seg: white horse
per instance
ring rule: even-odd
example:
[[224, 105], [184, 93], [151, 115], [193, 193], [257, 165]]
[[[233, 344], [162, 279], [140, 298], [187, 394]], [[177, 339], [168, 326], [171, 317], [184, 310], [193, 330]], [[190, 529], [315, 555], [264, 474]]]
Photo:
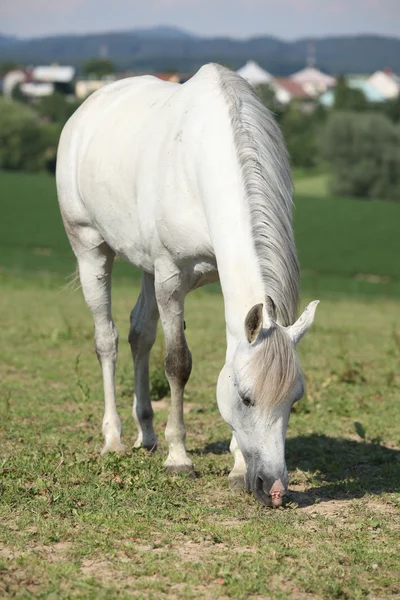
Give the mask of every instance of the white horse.
[[218, 379], [217, 398], [221, 415], [231, 428], [234, 466], [229, 476], [232, 487], [245, 485], [261, 503], [278, 507], [289, 483], [284, 453], [286, 431], [292, 404], [303, 395], [303, 377], [295, 350], [296, 343], [311, 326], [318, 301], [311, 303], [295, 323], [299, 297], [299, 272], [291, 224], [291, 181], [286, 150], [279, 128], [243, 78], [216, 64], [206, 65], [184, 85], [163, 82], [151, 76], [128, 78], [105, 87], [88, 98], [65, 125], [60, 141], [57, 164], [58, 197], [64, 225], [77, 260], [83, 292], [94, 319], [96, 352], [101, 365], [104, 385], [105, 411], [102, 430], [105, 440], [103, 451], [124, 452], [114, 384], [118, 337], [111, 315], [111, 275], [115, 254], [143, 270], [142, 291], [132, 312], [129, 338], [134, 364], [134, 415], [139, 431], [135, 447], [155, 448], [157, 441], [149, 392], [149, 354], [155, 339], [158, 319], [160, 315], [166, 342], [165, 368], [171, 391], [170, 411], [165, 434], [169, 449], [165, 465], [170, 471], [190, 471], [194, 468], [185, 448], [186, 434], [183, 417], [184, 388], [191, 373], [192, 363], [184, 332], [184, 298], [189, 291], [219, 278], [224, 298], [227, 340], [226, 360]]

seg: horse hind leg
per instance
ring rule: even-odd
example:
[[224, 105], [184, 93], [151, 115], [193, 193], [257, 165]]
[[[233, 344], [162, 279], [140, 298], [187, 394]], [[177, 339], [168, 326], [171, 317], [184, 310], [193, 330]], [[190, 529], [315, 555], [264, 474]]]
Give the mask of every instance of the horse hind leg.
[[149, 387], [149, 355], [156, 338], [157, 326], [159, 315], [155, 294], [154, 283], [154, 276], [143, 272], [142, 283], [142, 288], [137, 302], [130, 315], [130, 327], [129, 338], [134, 366], [134, 400], [132, 413], [138, 428], [138, 438], [134, 445], [136, 448], [143, 447], [150, 450], [155, 449], [157, 445], [157, 438], [153, 426], [153, 420], [154, 414], [151, 403]]
[[101, 238], [97, 232], [91, 229], [89, 237], [90, 243], [88, 245], [88, 228], [85, 228], [85, 244], [80, 240], [77, 255], [80, 279], [85, 300], [92, 313], [94, 321], [94, 339], [96, 353], [101, 366], [103, 379], [105, 408], [102, 429], [105, 440], [105, 444], [102, 450], [102, 454], [111, 451], [123, 453], [125, 449], [121, 441], [121, 421], [116, 408], [115, 375], [118, 347], [118, 335], [112, 319], [111, 310], [111, 282], [112, 268], [115, 254]]

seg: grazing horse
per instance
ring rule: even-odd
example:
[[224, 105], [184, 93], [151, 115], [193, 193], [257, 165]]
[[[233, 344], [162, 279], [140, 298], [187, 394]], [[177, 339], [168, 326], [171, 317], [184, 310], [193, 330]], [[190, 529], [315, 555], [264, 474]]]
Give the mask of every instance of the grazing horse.
[[190, 471], [194, 468], [185, 448], [186, 433], [183, 416], [184, 388], [191, 374], [192, 362], [184, 331], [184, 299], [188, 292], [219, 278], [224, 300], [227, 343], [226, 359], [217, 383], [217, 401], [222, 416], [233, 431], [230, 448], [235, 462], [229, 477], [232, 487], [246, 486], [262, 504], [279, 506], [288, 484], [284, 451], [286, 430], [292, 405], [303, 395], [304, 380], [294, 346], [311, 326], [318, 301], [312, 302], [296, 322], [299, 298], [299, 271], [291, 223], [292, 219], [291, 179], [286, 149], [279, 129], [272, 116], [242, 77], [218, 65], [208, 64], [183, 85], [161, 81], [151, 76], [129, 78], [106, 86], [88, 98], [66, 124], [60, 140], [57, 163], [58, 198], [64, 225], [77, 260], [84, 297], [93, 315], [95, 348], [103, 373], [105, 408], [102, 430], [105, 440], [103, 451], [123, 452], [120, 419], [116, 408], [115, 377], [118, 337], [111, 315], [111, 280], [113, 261], [116, 255], [143, 270], [142, 288], [137, 302], [131, 313], [129, 338], [134, 364], [134, 397], [133, 414], [139, 430], [135, 447], [155, 448], [157, 440], [153, 427], [153, 413], [149, 393], [149, 354], [155, 339], [158, 320], [160, 316], [166, 343], [165, 371], [171, 388], [171, 403], [165, 435], [169, 447], [165, 466], [172, 471]]

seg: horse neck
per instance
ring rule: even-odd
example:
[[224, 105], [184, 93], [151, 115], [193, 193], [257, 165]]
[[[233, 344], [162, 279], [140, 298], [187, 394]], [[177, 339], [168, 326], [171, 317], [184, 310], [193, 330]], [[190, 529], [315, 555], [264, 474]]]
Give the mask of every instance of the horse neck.
[[201, 138], [196, 146], [197, 150], [196, 171], [214, 253], [216, 258], [224, 300], [229, 355], [234, 351], [238, 343], [245, 338], [244, 324], [247, 313], [256, 303], [265, 303], [265, 290], [253, 240], [250, 210], [241, 167], [239, 163], [230, 117], [223, 98], [221, 107], [217, 100], [208, 113]]
[[247, 314], [253, 306], [260, 303], [265, 304], [265, 295], [255, 253], [249, 252], [250, 248], [245, 250], [237, 238], [233, 243], [237, 243], [237, 247], [240, 251], [236, 256], [231, 250], [229, 259], [226, 264], [218, 257], [219, 274], [224, 301], [227, 341], [227, 363], [231, 360], [239, 343], [245, 338], [245, 332], [244, 325]]
[[209, 222], [224, 301], [228, 345], [227, 352], [227, 360], [233, 355], [239, 342], [245, 338], [244, 324], [247, 313], [256, 304], [261, 303], [265, 304], [265, 290], [252, 236], [250, 214], [241, 181], [239, 179], [236, 186], [232, 185], [228, 191], [225, 186], [223, 191], [209, 207]]

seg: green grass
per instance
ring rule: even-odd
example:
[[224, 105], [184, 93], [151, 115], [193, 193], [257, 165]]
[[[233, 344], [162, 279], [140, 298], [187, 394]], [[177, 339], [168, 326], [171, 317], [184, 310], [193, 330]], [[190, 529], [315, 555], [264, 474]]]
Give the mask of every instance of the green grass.
[[[129, 453], [124, 457], [97, 455], [101, 447], [102, 387], [98, 363], [93, 350], [92, 320], [79, 292], [62, 292], [58, 279], [31, 279], [8, 275], [2, 277], [0, 301], [1, 358], [0, 431], [0, 598], [267, 598], [396, 598], [400, 593], [399, 541], [400, 537], [400, 412], [399, 397], [400, 335], [398, 328], [398, 304], [392, 301], [324, 300], [318, 310], [316, 324], [299, 348], [307, 380], [307, 397], [298, 404], [290, 419], [286, 452], [291, 481], [286, 507], [274, 511], [261, 506], [247, 493], [232, 494], [226, 476], [233, 463], [228, 449], [229, 433], [216, 408], [215, 383], [224, 360], [225, 340], [222, 298], [201, 290], [188, 297], [185, 317], [194, 368], [186, 393], [188, 448], [196, 467], [197, 479], [167, 476], [162, 467], [166, 449], [163, 436], [167, 415], [167, 402], [155, 402], [157, 430], [164, 455], [131, 450], [136, 432], [131, 418], [132, 370], [127, 334], [129, 313], [139, 288], [116, 280], [112, 307], [121, 342], [117, 378], [118, 403]], [[159, 369], [163, 343], [158, 337], [151, 369]]]
[[[0, 223], [0, 268], [13, 272], [22, 272], [35, 275], [39, 272], [57, 274], [65, 278], [75, 271], [75, 260], [65, 233], [58, 206], [54, 176], [44, 174], [13, 173], [0, 171], [0, 208], [2, 216]], [[117, 261], [115, 267], [115, 276], [139, 277], [130, 265]]]
[[294, 181], [294, 187], [296, 196], [309, 196], [322, 198], [328, 195], [328, 175], [324, 172], [306, 170], [297, 168], [298, 169], [294, 169], [292, 174]]
[[[400, 204], [385, 202], [327, 197], [320, 182], [327, 180], [324, 174], [309, 175], [300, 171], [295, 171], [295, 232], [302, 272], [303, 293], [326, 296], [342, 294], [377, 296], [400, 296], [400, 237], [399, 232]], [[42, 174], [4, 173], [0, 174], [0, 206], [2, 217], [0, 221], [0, 268], [8, 272], [22, 272], [26, 274], [53, 273], [66, 277], [74, 271], [75, 265], [73, 256], [61, 222], [56, 197], [54, 177]], [[116, 262], [114, 277], [126, 277], [131, 280], [138, 279], [138, 272], [120, 260]]]
[[[392, 598], [400, 595], [399, 541], [400, 537], [400, 403], [400, 334], [398, 322], [399, 268], [399, 206], [388, 203], [329, 198], [323, 191], [323, 177], [297, 173], [295, 227], [302, 269], [303, 301], [323, 296], [314, 327], [299, 349], [307, 381], [307, 394], [291, 415], [287, 441], [287, 463], [292, 481], [285, 507], [274, 511], [260, 506], [249, 494], [232, 494], [226, 477], [233, 463], [228, 449], [229, 433], [218, 412], [215, 397], [216, 379], [225, 357], [225, 335], [221, 295], [201, 290], [188, 297], [185, 317], [194, 368], [186, 393], [188, 448], [196, 467], [197, 479], [167, 476], [163, 469], [166, 447], [163, 439], [168, 401], [154, 402], [157, 429], [163, 454], [132, 450], [136, 432], [131, 418], [132, 366], [127, 341], [129, 313], [138, 294], [137, 271], [118, 260], [113, 295], [113, 310], [121, 341], [116, 384], [128, 456], [101, 458], [102, 382], [93, 347], [92, 319], [80, 293], [63, 290], [66, 276], [74, 270], [74, 260], [59, 217], [53, 177], [0, 173], [0, 270], [0, 598], [253, 598]], [[151, 364], [155, 382], [162, 366], [163, 336], [158, 337]]]

